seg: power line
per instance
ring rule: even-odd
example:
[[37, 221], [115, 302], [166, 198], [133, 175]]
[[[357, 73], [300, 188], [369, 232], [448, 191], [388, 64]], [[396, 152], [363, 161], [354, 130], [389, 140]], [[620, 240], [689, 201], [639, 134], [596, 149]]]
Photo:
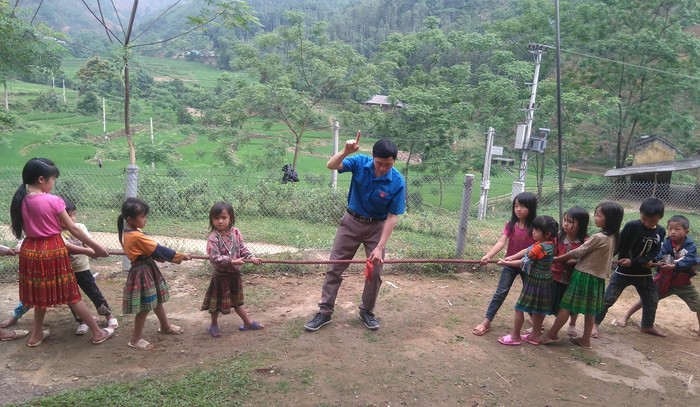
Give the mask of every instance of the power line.
[[[559, 51], [580, 56], [617, 64], [636, 68], [642, 70], [652, 71], [658, 73], [665, 74], [687, 79], [696, 80], [700, 81], [700, 77], [683, 74], [675, 72], [667, 71], [655, 68], [633, 64], [616, 60], [583, 53], [575, 51], [562, 49]], [[553, 46], [545, 45], [546, 48], [557, 49]]]

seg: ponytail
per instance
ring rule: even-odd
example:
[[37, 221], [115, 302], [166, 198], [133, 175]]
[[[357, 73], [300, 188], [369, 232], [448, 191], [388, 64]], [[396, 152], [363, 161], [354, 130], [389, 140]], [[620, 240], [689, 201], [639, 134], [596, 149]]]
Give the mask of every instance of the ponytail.
[[117, 222], [118, 236], [120, 244], [121, 245], [123, 246], [122, 240], [124, 228], [124, 219], [123, 215], [120, 214], [118, 217]]
[[21, 239], [23, 227], [22, 204], [27, 194], [26, 184], [22, 183], [18, 188], [12, 199], [10, 208], [11, 220], [11, 226], [12, 232], [17, 239]]

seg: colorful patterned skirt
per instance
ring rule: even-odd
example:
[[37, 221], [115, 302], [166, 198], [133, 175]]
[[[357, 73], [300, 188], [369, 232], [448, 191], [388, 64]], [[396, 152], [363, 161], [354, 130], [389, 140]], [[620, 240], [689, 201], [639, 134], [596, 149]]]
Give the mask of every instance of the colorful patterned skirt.
[[213, 274], [201, 308], [203, 310], [207, 310], [211, 313], [221, 312], [223, 314], [229, 314], [232, 308], [237, 308], [244, 304], [244, 297], [240, 272], [227, 273], [215, 272]]
[[122, 309], [124, 314], [138, 313], [142, 311], [152, 311], [160, 304], [169, 301], [169, 287], [162, 275], [160, 270], [154, 260], [150, 258], [146, 260], [138, 260], [132, 263], [123, 292], [123, 296]]
[[516, 310], [528, 313], [550, 315], [551, 311], [552, 281], [550, 273], [542, 274], [532, 273], [524, 276], [523, 283], [523, 287], [515, 306]]
[[603, 309], [605, 286], [605, 280], [587, 273], [575, 269], [568, 287], [560, 304], [560, 308], [566, 309], [573, 313], [578, 313], [586, 315], [595, 315], [601, 313]]
[[61, 236], [56, 235], [51, 237], [35, 238], [26, 237], [22, 244], [19, 256], [19, 290], [20, 300], [25, 306], [43, 309], [58, 305], [77, 303], [82, 299], [71, 264], [67, 249]]

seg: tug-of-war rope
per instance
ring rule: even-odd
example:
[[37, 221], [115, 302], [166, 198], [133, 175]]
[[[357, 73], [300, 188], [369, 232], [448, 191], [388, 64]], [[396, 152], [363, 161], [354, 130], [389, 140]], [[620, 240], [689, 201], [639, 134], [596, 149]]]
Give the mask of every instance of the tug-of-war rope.
[[[333, 260], [289, 260], [267, 259], [261, 258], [261, 264], [365, 264], [367, 260], [356, 259], [346, 260], [339, 259]], [[405, 263], [409, 264], [424, 263], [453, 264], [481, 264], [481, 260], [449, 259], [386, 259], [382, 262], [385, 264], [394, 264]], [[205, 255], [194, 255], [190, 254], [191, 259], [209, 260], [209, 257]], [[111, 251], [110, 250], [109, 255], [125, 255], [125, 252]], [[252, 263], [252, 261], [247, 259], [243, 259], [245, 263]], [[498, 260], [489, 260], [488, 263], [496, 263]]]

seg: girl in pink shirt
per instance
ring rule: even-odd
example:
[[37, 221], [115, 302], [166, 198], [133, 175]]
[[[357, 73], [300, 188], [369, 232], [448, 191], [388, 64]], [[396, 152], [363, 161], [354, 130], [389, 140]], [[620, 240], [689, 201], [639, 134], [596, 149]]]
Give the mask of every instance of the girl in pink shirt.
[[[506, 257], [513, 255], [534, 244], [529, 228], [536, 215], [537, 199], [535, 195], [528, 192], [522, 192], [515, 197], [512, 204], [512, 215], [510, 221], [506, 223], [502, 235], [496, 243], [481, 259], [481, 264], [485, 265], [507, 245]], [[473, 329], [472, 333], [480, 337], [490, 331], [491, 323], [507, 296], [516, 276], [522, 276], [519, 267], [504, 266], [502, 270], [498, 285], [482, 322]]]
[[20, 301], [28, 307], [34, 307], [34, 317], [33, 330], [27, 344], [30, 348], [38, 346], [51, 334], [49, 330], [42, 330], [43, 321], [48, 307], [64, 304], [69, 305], [76, 315], [86, 322], [93, 334], [93, 344], [99, 344], [110, 338], [114, 332], [111, 328], [100, 329], [82, 300], [67, 250], [61, 235], [63, 227], [94, 251], [95, 257], [108, 257], [107, 251], [76, 226], [65, 210], [65, 203], [60, 197], [50, 194], [52, 188], [59, 175], [59, 171], [52, 161], [44, 158], [33, 158], [25, 164], [22, 174], [22, 183], [13, 197], [10, 210], [13, 234], [19, 239], [25, 235], [19, 254], [19, 279]]

